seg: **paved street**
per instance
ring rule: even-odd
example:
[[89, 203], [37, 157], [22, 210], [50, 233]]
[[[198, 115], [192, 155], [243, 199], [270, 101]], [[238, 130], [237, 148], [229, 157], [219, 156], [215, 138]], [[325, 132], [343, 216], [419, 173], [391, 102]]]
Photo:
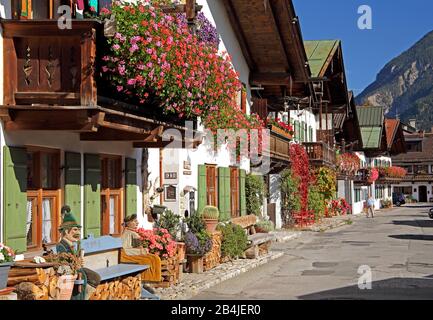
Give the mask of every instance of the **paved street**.
[[[433, 220], [428, 219], [427, 206], [410, 205], [379, 213], [374, 219], [358, 216], [353, 218], [354, 223], [331, 231], [315, 233], [308, 232], [300, 238], [286, 243], [275, 244], [273, 250], [284, 251], [283, 257], [235, 278], [224, 282], [198, 295], [193, 299], [370, 299], [433, 299]], [[363, 265], [367, 265], [372, 269], [372, 290], [359, 290], [358, 285], [358, 268]]]

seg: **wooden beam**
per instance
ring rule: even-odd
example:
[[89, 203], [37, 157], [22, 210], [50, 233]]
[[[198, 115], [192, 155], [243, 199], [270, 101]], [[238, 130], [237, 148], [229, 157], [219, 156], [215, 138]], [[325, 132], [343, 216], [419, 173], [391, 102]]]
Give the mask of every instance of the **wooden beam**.
[[16, 92], [15, 95], [15, 100], [16, 104], [36, 104], [34, 103], [41, 104], [58, 104], [71, 105], [80, 103], [80, 93], [64, 92]]
[[290, 77], [291, 77], [290, 73], [259, 73], [255, 72], [257, 73], [251, 73], [250, 76], [250, 83], [254, 85], [268, 85], [273, 86], [290, 85]]
[[163, 126], [159, 126], [157, 127], [151, 131], [150, 135], [143, 141], [148, 142], [157, 142], [159, 138], [160, 139], [161, 139], [164, 129], [164, 127]]
[[274, 12], [275, 9], [274, 9], [269, 0], [264, 0], [267, 7], [270, 8], [269, 13], [272, 20], [273, 21], [272, 28], [273, 29], [275, 34], [277, 35], [280, 42], [280, 44], [279, 49], [282, 55], [284, 55], [285, 59], [285, 69], [288, 73], [290, 70], [289, 56], [284, 45], [284, 41], [282, 35], [282, 33], [280, 29], [280, 25], [278, 21], [276, 20]]
[[106, 128], [99, 128], [97, 132], [87, 133], [80, 133], [80, 140], [83, 141], [130, 141], [128, 142], [135, 141], [143, 141], [146, 137], [146, 135], [128, 132], [120, 131], [112, 129]]
[[244, 33], [239, 23], [239, 19], [236, 14], [235, 10], [232, 4], [231, 0], [222, 0], [224, 6], [228, 15], [231, 25], [240, 45], [242, 52], [246, 60], [250, 70], [255, 70], [256, 66], [254, 61], [250, 50]]
[[123, 124], [105, 121], [103, 121], [100, 126], [106, 128], [114, 129], [116, 130], [134, 133], [147, 135], [151, 133], [149, 130], [136, 127]]
[[98, 131], [98, 128], [104, 123], [105, 113], [103, 112], [98, 112], [87, 120], [89, 120], [89, 123], [83, 127], [80, 131], [84, 131], [86, 132], [91, 131], [89, 132], [94, 132]]

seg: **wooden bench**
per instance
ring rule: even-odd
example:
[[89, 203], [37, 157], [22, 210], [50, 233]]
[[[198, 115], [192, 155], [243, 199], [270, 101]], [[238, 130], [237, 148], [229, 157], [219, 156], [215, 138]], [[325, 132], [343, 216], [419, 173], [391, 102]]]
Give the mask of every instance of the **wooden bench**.
[[[81, 241], [81, 247], [84, 251], [84, 268], [90, 270], [91, 278], [87, 281], [92, 285], [89, 300], [137, 300], [143, 297], [150, 298], [149, 293], [142, 288], [141, 277], [141, 273], [149, 268], [149, 265], [144, 265], [120, 263], [120, 252], [122, 248], [122, 242], [120, 238], [116, 238], [109, 236], [104, 236], [96, 238], [90, 237]], [[79, 280], [75, 283], [80, 284]]]
[[275, 236], [273, 234], [265, 233], [256, 233], [254, 225], [257, 223], [257, 216], [253, 215], [248, 215], [240, 217], [231, 219], [231, 223], [241, 226], [246, 231], [248, 238], [248, 247], [245, 253], [246, 257], [250, 259], [254, 259], [263, 254], [268, 253], [270, 244], [276, 240]]

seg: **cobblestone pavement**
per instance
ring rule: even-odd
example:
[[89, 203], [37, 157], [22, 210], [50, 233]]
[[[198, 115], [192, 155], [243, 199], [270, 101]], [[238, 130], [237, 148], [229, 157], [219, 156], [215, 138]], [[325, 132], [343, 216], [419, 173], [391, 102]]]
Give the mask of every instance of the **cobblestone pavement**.
[[[223, 282], [194, 296], [193, 299], [225, 299], [229, 300], [248, 299], [401, 299], [433, 299], [433, 251], [431, 250], [433, 238], [433, 220], [428, 218], [428, 205], [407, 205], [403, 207], [378, 212], [374, 219], [361, 216], [349, 216], [352, 222], [338, 228], [324, 232], [302, 232], [302, 236], [287, 242], [274, 244], [272, 251], [284, 253], [282, 257], [254, 269], [228, 281]], [[371, 271], [371, 290], [362, 290], [357, 286], [362, 271]], [[332, 223], [326, 220], [326, 224]]]
[[[268, 255], [256, 259], [240, 259], [235, 261], [222, 264], [215, 268], [207, 272], [200, 274], [193, 274], [185, 273], [182, 278], [179, 284], [170, 288], [161, 288], [155, 289], [157, 295], [164, 300], [181, 300], [188, 299], [224, 281], [231, 279], [260, 266], [282, 257], [284, 253], [279, 251], [272, 251]], [[322, 220], [321, 222], [302, 231], [298, 230], [280, 230], [272, 232], [276, 237], [276, 242], [281, 243], [291, 241], [302, 236], [307, 231], [321, 231], [342, 226], [347, 225], [351, 218], [349, 215], [345, 217], [336, 217]]]

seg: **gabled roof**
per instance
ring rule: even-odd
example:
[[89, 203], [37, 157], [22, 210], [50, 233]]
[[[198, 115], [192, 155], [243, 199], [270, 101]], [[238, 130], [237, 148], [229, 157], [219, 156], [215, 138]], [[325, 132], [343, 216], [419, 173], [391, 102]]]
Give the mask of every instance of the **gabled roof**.
[[310, 41], [304, 41], [304, 45], [307, 55], [308, 60], [310, 67], [312, 77], [323, 77], [331, 61], [333, 56], [339, 47], [341, 42], [338, 40], [312, 40]]
[[382, 127], [384, 122], [384, 112], [382, 107], [378, 106], [358, 106], [356, 107], [358, 118], [359, 124], [361, 127], [366, 126], [371, 126], [369, 127], [375, 126]]
[[400, 121], [396, 119], [385, 119], [385, 130], [386, 132], [387, 146], [389, 150], [393, 147], [392, 146], [393, 142], [398, 130], [400, 123]]
[[384, 118], [384, 112], [382, 107], [370, 106], [360, 106], [356, 107], [359, 124], [361, 128], [362, 143], [363, 149], [380, 149], [382, 145], [382, 141]]

